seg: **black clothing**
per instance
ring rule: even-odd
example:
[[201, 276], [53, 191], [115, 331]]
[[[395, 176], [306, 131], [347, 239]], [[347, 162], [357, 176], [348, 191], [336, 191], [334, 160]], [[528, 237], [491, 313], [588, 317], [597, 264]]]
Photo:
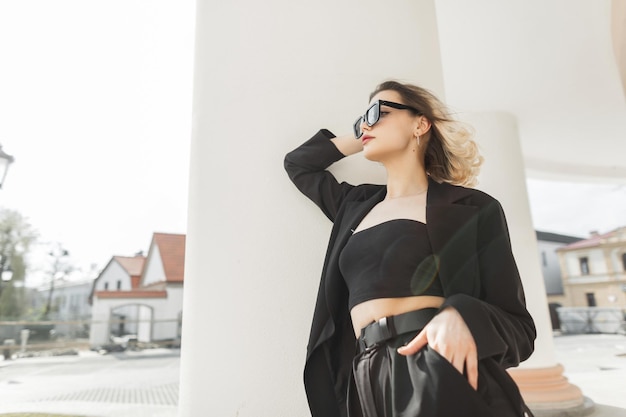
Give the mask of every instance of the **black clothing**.
[[434, 308], [427, 308], [384, 318], [365, 327], [358, 340], [360, 349], [353, 361], [353, 372], [354, 384], [349, 388], [348, 417], [414, 417], [418, 416], [433, 417], [475, 416], [486, 417], [513, 417], [521, 415], [522, 399], [514, 383], [506, 371], [489, 358], [482, 359], [478, 365], [478, 387], [475, 391], [468, 383], [466, 375], [462, 374], [446, 359], [428, 345], [412, 356], [399, 355], [396, 349], [412, 340], [419, 332], [439, 311]]
[[402, 334], [412, 332], [418, 331], [425, 327], [435, 315], [439, 312], [437, 308], [424, 308], [392, 316], [385, 317], [373, 322], [362, 328], [358, 339], [359, 347], [362, 351], [372, 348], [379, 344]]
[[437, 274], [437, 267], [428, 238], [425, 224], [414, 220], [406, 219], [393, 219], [357, 232], [352, 235], [339, 256], [339, 267], [349, 291], [349, 309], [362, 302], [379, 298], [406, 297], [420, 295], [428, 295], [443, 296], [443, 290]]
[[[521, 399], [513, 381], [491, 358], [484, 358], [479, 363], [478, 389], [474, 390], [469, 384], [465, 375], [460, 373], [449, 361], [427, 345], [414, 355], [404, 356], [397, 353], [397, 348], [407, 343], [417, 335], [418, 330], [394, 337], [369, 349], [361, 350], [353, 361], [354, 380], [357, 393], [350, 401], [360, 403], [351, 405], [350, 417], [411, 417], [418, 416], [439, 417], [515, 417], [523, 415], [521, 408], [514, 409], [512, 404], [521, 404]], [[509, 400], [506, 388], [515, 396]]]
[[[516, 366], [531, 355], [536, 334], [533, 320], [526, 309], [522, 285], [511, 250], [507, 226], [501, 206], [494, 198], [477, 190], [429, 180], [426, 211], [426, 226], [431, 246], [438, 262], [440, 278], [446, 300], [440, 309], [451, 306], [460, 313], [474, 337], [479, 359], [490, 358], [500, 368]], [[351, 365], [355, 352], [355, 339], [348, 309], [348, 291], [338, 265], [338, 258], [353, 230], [370, 210], [386, 196], [385, 185], [366, 184], [355, 186], [338, 181], [325, 168], [344, 157], [329, 139], [335, 136], [327, 130], [321, 130], [309, 140], [285, 156], [285, 169], [296, 187], [314, 202], [334, 224], [323, 268], [308, 346], [304, 377], [309, 406], [314, 417], [341, 417], [347, 415], [346, 398], [352, 372]], [[505, 387], [506, 391], [517, 392], [515, 387]]]

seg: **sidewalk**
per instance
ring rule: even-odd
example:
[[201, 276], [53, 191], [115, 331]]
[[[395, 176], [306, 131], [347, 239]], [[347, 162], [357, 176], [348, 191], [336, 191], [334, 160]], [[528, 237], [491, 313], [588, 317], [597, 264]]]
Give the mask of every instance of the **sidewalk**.
[[0, 361], [0, 413], [23, 412], [43, 412], [73, 415], [107, 417], [176, 417], [177, 412], [180, 359], [180, 351], [175, 349], [152, 349], [143, 351], [118, 353], [102, 356], [94, 352], [85, 351], [76, 356], [61, 356], [18, 359], [11, 361]]
[[565, 369], [564, 374], [571, 383], [579, 387], [582, 391], [584, 396], [592, 400], [596, 405], [596, 412], [592, 417], [619, 417], [626, 416], [626, 336], [609, 334], [594, 334], [590, 335], [563, 335], [554, 337], [555, 350], [557, 362], [563, 365]]

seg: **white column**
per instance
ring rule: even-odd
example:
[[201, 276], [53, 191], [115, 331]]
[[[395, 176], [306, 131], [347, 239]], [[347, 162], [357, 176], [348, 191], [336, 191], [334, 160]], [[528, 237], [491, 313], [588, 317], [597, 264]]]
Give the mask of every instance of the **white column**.
[[[339, 134], [349, 133], [354, 119], [365, 110], [369, 92], [383, 79], [394, 78], [421, 84], [442, 96], [441, 69], [433, 0], [398, 0], [390, 4], [371, 0], [296, 2], [287, 0], [197, 1], [196, 50], [186, 266], [179, 416], [211, 416], [267, 417], [308, 415], [302, 380], [306, 343], [330, 224], [321, 213], [294, 188], [283, 171], [283, 156], [324, 126]], [[357, 158], [349, 158], [343, 165], [353, 163], [366, 170], [377, 172]], [[359, 176], [358, 181], [383, 180], [375, 174]]]
[[520, 388], [525, 399], [531, 408], [539, 416], [557, 415], [562, 410], [585, 407], [583, 395], [578, 387], [568, 383], [563, 374], [563, 367], [556, 362], [551, 323], [549, 315], [545, 286], [539, 261], [536, 236], [532, 221], [526, 185], [525, 174], [516, 118], [512, 114], [501, 112], [484, 112], [465, 115], [464, 119], [470, 122], [476, 130], [476, 138], [485, 161], [480, 174], [478, 188], [492, 195], [501, 202], [507, 218], [514, 255], [523, 281], [528, 309], [535, 321], [537, 329], [537, 338], [535, 342], [535, 351], [531, 357], [518, 368], [510, 371]]
[[531, 216], [523, 162], [516, 119], [512, 114], [499, 112], [469, 114], [467, 119], [476, 130], [476, 137], [481, 153], [485, 159], [481, 171], [477, 188], [489, 193], [500, 201], [506, 213], [515, 258], [523, 281], [528, 309], [534, 318], [538, 333], [536, 343], [537, 348], [529, 360], [524, 363], [523, 367], [538, 367], [551, 366], [555, 364], [554, 348], [545, 287], [538, 255], [536, 236]]

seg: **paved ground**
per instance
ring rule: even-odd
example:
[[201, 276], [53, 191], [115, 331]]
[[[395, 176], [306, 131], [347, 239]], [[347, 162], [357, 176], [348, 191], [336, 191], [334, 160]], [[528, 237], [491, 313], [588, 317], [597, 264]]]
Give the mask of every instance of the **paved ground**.
[[[155, 349], [141, 352], [131, 352], [101, 356], [92, 352], [84, 352], [77, 356], [20, 359], [12, 361], [0, 361], [0, 413], [23, 411], [69, 413], [103, 417], [176, 417], [178, 396], [179, 368], [179, 350]], [[565, 366], [566, 377], [574, 384], [581, 388], [584, 394], [599, 405], [593, 417], [626, 417], [626, 335], [576, 335], [554, 337], [557, 361]]]
[[626, 415], [626, 335], [599, 335], [584, 335], [558, 336], [554, 338], [557, 357], [557, 361], [565, 366], [565, 375], [569, 381], [580, 388], [585, 396], [591, 398], [596, 404], [603, 404], [624, 409], [622, 413], [613, 415], [619, 416]]
[[0, 413], [24, 411], [31, 411], [82, 414], [86, 416], [147, 417], [175, 417], [177, 413], [179, 369], [180, 359], [178, 350], [156, 349], [140, 352], [133, 352], [113, 354], [102, 356], [92, 352], [83, 352], [78, 356], [68, 356], [21, 359], [8, 362], [0, 362]]

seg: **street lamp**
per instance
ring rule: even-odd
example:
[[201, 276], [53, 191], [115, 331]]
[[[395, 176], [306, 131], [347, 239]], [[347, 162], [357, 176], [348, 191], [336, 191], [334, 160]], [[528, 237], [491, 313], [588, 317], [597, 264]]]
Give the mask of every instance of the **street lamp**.
[[9, 264], [9, 266], [5, 266], [6, 258], [0, 255], [1, 262], [0, 263], [0, 296], [1, 296], [4, 289], [4, 287], [13, 277], [13, 271]]
[[13, 272], [10, 266], [8, 266], [1, 272], [0, 279], [5, 282], [10, 281], [12, 281], [11, 280], [13, 276]]
[[0, 145], [0, 188], [2, 188], [2, 186], [6, 177], [8, 170], [10, 164], [14, 162], [14, 157], [5, 153], [2, 149], [2, 145]]

